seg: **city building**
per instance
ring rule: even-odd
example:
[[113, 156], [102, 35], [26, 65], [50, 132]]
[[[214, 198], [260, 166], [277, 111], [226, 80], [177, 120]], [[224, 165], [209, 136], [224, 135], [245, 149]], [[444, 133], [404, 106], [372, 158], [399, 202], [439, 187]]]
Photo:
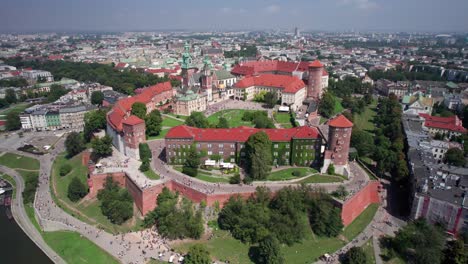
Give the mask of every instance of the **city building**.
[[462, 122], [458, 117], [459, 116], [454, 115], [450, 117], [442, 117], [432, 116], [428, 114], [419, 114], [419, 117], [424, 121], [423, 126], [433, 137], [437, 134], [444, 135], [450, 138], [450, 137], [455, 136], [459, 136], [466, 133], [466, 129], [463, 127]]
[[175, 91], [169, 82], [164, 82], [148, 87], [142, 89], [139, 94], [132, 97], [123, 98], [117, 101], [111, 110], [107, 113], [107, 134], [111, 136], [113, 140], [113, 145], [121, 152], [128, 156], [139, 159], [138, 147], [138, 143], [145, 142], [145, 128], [144, 121], [137, 117], [131, 114], [132, 105], [136, 102], [145, 103], [148, 113], [167, 103], [173, 98]]
[[29, 70], [23, 70], [20, 75], [24, 78], [30, 81], [34, 82], [38, 81], [47, 82], [53, 82], [54, 80], [53, 76], [50, 72], [41, 70], [32, 70], [27, 69]]
[[321, 159], [321, 155], [322, 137], [317, 128], [303, 126], [294, 128], [284, 129], [259, 129], [248, 127], [241, 127], [225, 129], [219, 129], [213, 128], [203, 129], [182, 125], [171, 128], [165, 137], [166, 153], [167, 161], [172, 164], [183, 164], [191, 146], [195, 145], [198, 153], [203, 153], [202, 161], [208, 160], [214, 155], [219, 156], [226, 162], [242, 164], [245, 156], [245, 143], [251, 135], [261, 131], [265, 132], [268, 136], [272, 143], [272, 149], [273, 165], [319, 166]]
[[302, 104], [306, 97], [306, 86], [302, 80], [294, 76], [267, 74], [263, 74], [258, 76], [246, 77], [234, 84], [234, 99], [243, 100], [253, 100], [255, 95], [261, 92], [274, 92], [281, 101], [281, 105], [286, 106], [290, 106], [293, 110], [297, 110]]
[[200, 112], [205, 111], [208, 104], [208, 96], [205, 94], [200, 94], [194, 93], [191, 89], [184, 94], [180, 93], [176, 94], [174, 105], [174, 114], [178, 115], [189, 116], [193, 112]]

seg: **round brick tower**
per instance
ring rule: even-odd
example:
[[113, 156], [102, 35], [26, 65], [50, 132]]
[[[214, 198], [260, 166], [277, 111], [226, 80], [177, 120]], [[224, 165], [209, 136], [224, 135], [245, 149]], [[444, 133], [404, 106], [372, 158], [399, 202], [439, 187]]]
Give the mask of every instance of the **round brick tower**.
[[324, 66], [320, 61], [316, 60], [312, 62], [311, 62], [308, 67], [308, 73], [309, 75], [307, 89], [307, 99], [320, 99], [322, 91], [322, 73]]
[[348, 159], [350, 144], [351, 135], [352, 131], [353, 123], [348, 120], [345, 116], [341, 115], [335, 118], [334, 118], [329, 121], [329, 128], [328, 149], [331, 161], [335, 166], [343, 166], [348, 163]]

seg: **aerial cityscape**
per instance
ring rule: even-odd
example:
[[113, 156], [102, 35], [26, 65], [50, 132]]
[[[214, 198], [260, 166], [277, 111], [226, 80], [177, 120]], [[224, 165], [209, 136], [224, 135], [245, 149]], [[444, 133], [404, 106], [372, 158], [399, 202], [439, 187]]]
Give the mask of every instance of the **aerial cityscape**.
[[181, 263], [190, 264], [304, 264], [308, 263], [379, 264], [468, 264], [468, 16], [468, 1], [410, 0], [253, 1], [217, 2], [212, 0], [163, 2], [158, 0], [116, 1], [21, 1], [2, 2], [0, 21], [0, 263], [141, 264]]

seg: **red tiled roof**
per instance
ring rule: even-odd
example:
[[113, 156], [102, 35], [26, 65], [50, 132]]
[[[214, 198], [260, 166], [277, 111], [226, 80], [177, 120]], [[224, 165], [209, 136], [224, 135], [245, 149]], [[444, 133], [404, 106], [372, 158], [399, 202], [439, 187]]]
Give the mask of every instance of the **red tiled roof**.
[[126, 63], [120, 62], [114, 67], [117, 68], [124, 68], [128, 66], [128, 64]]
[[48, 58], [48, 60], [61, 60], [65, 57], [62, 55], [49, 55]]
[[132, 97], [123, 98], [117, 101], [112, 109], [107, 116], [107, 121], [112, 127], [118, 131], [122, 131], [122, 124], [125, 120], [126, 114], [130, 111], [132, 106], [135, 102], [139, 102], [147, 104], [151, 101], [153, 97], [164, 92], [173, 90], [170, 82], [164, 82], [148, 87], [142, 89], [139, 94]]
[[134, 115], [132, 115], [122, 121], [123, 124], [130, 125], [135, 125], [139, 124], [144, 123], [144, 120], [143, 120], [138, 117]]
[[319, 61], [319, 60], [315, 60], [308, 65], [310, 67], [321, 68], [325, 66]]
[[294, 71], [300, 71], [305, 72], [308, 68], [308, 62], [295, 62], [273, 61], [248, 61], [241, 64], [236, 65], [231, 71], [231, 73], [239, 75], [251, 75], [264, 73], [283, 72], [291, 73]]
[[427, 127], [440, 129], [447, 130], [464, 133], [466, 132], [466, 129], [463, 127], [462, 122], [456, 115], [449, 117], [439, 117], [421, 113], [420, 116], [425, 119], [424, 126]]
[[326, 68], [322, 69], [322, 76], [327, 76], [330, 74], [324, 69]]
[[295, 76], [282, 75], [268, 74], [265, 74], [257, 76], [246, 77], [234, 84], [234, 87], [239, 88], [247, 88], [253, 86], [262, 86], [283, 88], [283, 92], [288, 93], [295, 93], [301, 89], [305, 87], [304, 82]]
[[171, 128], [168, 132], [165, 138], [191, 138], [197, 141], [205, 142], [214, 141], [237, 142], [245, 142], [251, 135], [261, 131], [265, 132], [273, 142], [285, 141], [289, 141], [293, 138], [300, 139], [312, 139], [319, 138], [320, 136], [316, 128], [306, 126], [286, 129], [259, 129], [248, 127], [241, 127], [225, 129], [210, 128], [204, 129], [182, 125]]
[[173, 73], [177, 73], [177, 70], [175, 69], [167, 69], [162, 68], [158, 69], [146, 69], [145, 71], [148, 73], [153, 73], [151, 74], [160, 73], [169, 73], [167, 74]]
[[328, 120], [328, 125], [333, 127], [344, 128], [352, 127], [353, 125], [353, 123], [347, 119], [344, 115], [339, 115], [338, 117], [334, 118], [329, 121]]

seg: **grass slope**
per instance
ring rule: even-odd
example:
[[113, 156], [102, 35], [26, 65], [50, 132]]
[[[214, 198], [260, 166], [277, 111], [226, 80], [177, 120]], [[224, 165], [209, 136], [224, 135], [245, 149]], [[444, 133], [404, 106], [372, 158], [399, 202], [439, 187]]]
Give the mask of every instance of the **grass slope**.
[[38, 160], [28, 157], [15, 154], [11, 153], [5, 153], [4, 155], [0, 156], [0, 164], [13, 169], [35, 170], [39, 170], [40, 165]]
[[242, 121], [242, 117], [245, 112], [253, 112], [256, 110], [229, 109], [231, 110], [226, 110], [220, 111], [212, 115], [207, 118], [210, 124], [216, 125], [219, 121], [219, 118], [222, 117], [226, 118], [229, 124], [229, 127], [234, 127], [243, 126], [254, 127], [254, 123], [247, 121]]
[[[296, 168], [289, 168], [277, 171], [271, 173], [267, 178], [268, 181], [276, 181], [289, 180], [306, 176], [317, 172], [316, 170], [312, 168], [298, 167]], [[295, 171], [299, 171], [301, 175], [297, 176], [294, 176], [293, 173]]]
[[315, 174], [315, 175], [310, 176], [300, 181], [299, 183], [324, 183], [343, 182], [344, 180], [344, 179], [338, 176], [326, 175]]
[[349, 225], [345, 228], [343, 235], [350, 241], [353, 239], [362, 232], [362, 231], [372, 220], [374, 216], [378, 209], [379, 205], [377, 204], [371, 204]]

